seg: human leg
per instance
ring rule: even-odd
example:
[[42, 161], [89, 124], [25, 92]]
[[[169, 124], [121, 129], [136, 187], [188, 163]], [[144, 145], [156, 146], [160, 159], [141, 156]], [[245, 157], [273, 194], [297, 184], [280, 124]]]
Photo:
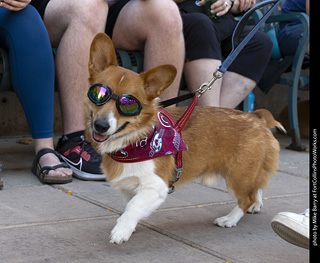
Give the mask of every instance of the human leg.
[[53, 111], [54, 103], [53, 99], [54, 91], [54, 65], [50, 42], [46, 30], [40, 17], [34, 8], [29, 6], [20, 12], [12, 12], [1, 8], [1, 34], [3, 37], [2, 45], [9, 50], [10, 67], [11, 79], [16, 93], [23, 107], [30, 129], [33, 138], [45, 138], [52, 137], [53, 133]]
[[[260, 79], [271, 56], [272, 42], [265, 33], [257, 32], [240, 53], [220, 80], [216, 80], [211, 91], [206, 92], [199, 100], [199, 105], [207, 105], [234, 108], [252, 91], [256, 84]], [[212, 78], [212, 74], [221, 63], [222, 57], [227, 57], [231, 50], [231, 39], [228, 38], [221, 42], [214, 26], [210, 26], [210, 21], [202, 14], [182, 14], [184, 25], [184, 34], [186, 42], [186, 51], [187, 61], [185, 65], [185, 76], [188, 87], [191, 91], [195, 91], [201, 84], [208, 81]], [[242, 38], [248, 34], [250, 28], [245, 28], [241, 37]]]
[[52, 46], [59, 47], [55, 58], [57, 79], [59, 90], [62, 114], [64, 134], [67, 134], [79, 131], [84, 130], [84, 126], [82, 114], [82, 101], [89, 86], [88, 79], [89, 75], [88, 66], [90, 46], [94, 36], [99, 32], [104, 32], [105, 23], [108, 10], [106, 1], [102, 0], [70, 0], [66, 1], [62, 0], [51, 0], [47, 5], [44, 16], [44, 21], [48, 31]]
[[[203, 83], [207, 82], [212, 79], [213, 75], [214, 69], [221, 65], [221, 61], [212, 59], [199, 59], [191, 61], [185, 63], [184, 74], [187, 86], [190, 92], [195, 92]], [[211, 89], [204, 93], [198, 100], [197, 105], [200, 106], [209, 106], [220, 107], [220, 95], [221, 79], [217, 79], [214, 83]]]
[[[200, 87], [200, 85], [212, 79], [213, 73], [217, 67], [221, 65], [221, 59], [222, 59], [220, 47], [220, 39], [215, 26], [209, 18], [205, 14], [199, 13], [192, 13], [188, 14], [182, 14], [183, 26], [183, 30], [186, 48], [186, 62], [184, 66], [184, 75], [189, 91], [194, 92]], [[197, 105], [206, 106], [220, 106], [220, 95], [221, 79], [217, 79], [213, 85], [211, 90], [203, 94], [199, 99]]]
[[283, 57], [287, 56], [294, 55], [298, 46], [301, 37], [303, 33], [303, 27], [301, 23], [291, 22], [290, 23], [286, 23], [282, 25], [280, 29], [277, 38], [278, 36], [278, 41], [281, 54]]
[[[260, 80], [265, 69], [270, 59], [272, 50], [272, 42], [266, 34], [258, 31], [251, 39], [239, 54], [224, 75], [222, 81], [220, 95], [220, 106], [222, 107], [235, 108], [255, 87]], [[227, 57], [231, 50], [231, 41], [229, 40], [222, 43], [222, 51], [224, 56]], [[240, 40], [246, 36], [250, 30], [250, 27], [245, 27], [242, 33]]]
[[220, 107], [234, 108], [238, 106], [249, 94], [255, 87], [256, 86], [256, 82], [255, 81], [251, 79], [234, 72], [231, 72], [227, 71], [224, 75], [222, 81], [220, 95]]
[[[39, 15], [33, 7], [29, 6], [18, 12], [13, 12], [3, 9], [0, 10], [0, 31], [1, 35], [0, 40], [0, 45], [8, 49], [10, 62], [12, 83], [16, 93], [21, 103], [25, 113], [34, 142], [35, 153], [37, 154], [41, 149], [53, 149], [53, 137], [54, 77], [54, 66], [51, 47], [47, 32]], [[40, 158], [39, 163], [41, 167], [48, 166], [55, 166], [61, 164], [60, 160], [54, 155], [49, 153]], [[49, 172], [50, 176], [70, 176], [73, 172], [69, 169], [60, 168]]]
[[88, 66], [90, 46], [94, 36], [98, 33], [104, 31], [108, 9], [106, 0], [51, 0], [46, 7], [44, 15], [44, 21], [48, 31], [52, 45], [58, 48], [57, 54], [55, 60], [61, 107], [64, 133], [64, 136], [60, 139], [56, 148], [60, 155], [73, 170], [76, 177], [87, 180], [104, 180], [105, 178], [100, 169], [101, 157], [84, 138], [84, 128], [82, 107], [83, 107], [82, 101], [89, 86], [88, 77], [89, 77]]
[[139, 0], [131, 0], [121, 9], [113, 30], [112, 40], [116, 48], [128, 50], [137, 50], [144, 51], [144, 70], [146, 71], [162, 64], [172, 64], [177, 68], [178, 72], [176, 79], [160, 98], [167, 99], [177, 96], [182, 72], [184, 57], [184, 43], [182, 31], [182, 24], [179, 11], [175, 3], [171, 0], [164, 0], [160, 1], [154, 0], [143, 1]]

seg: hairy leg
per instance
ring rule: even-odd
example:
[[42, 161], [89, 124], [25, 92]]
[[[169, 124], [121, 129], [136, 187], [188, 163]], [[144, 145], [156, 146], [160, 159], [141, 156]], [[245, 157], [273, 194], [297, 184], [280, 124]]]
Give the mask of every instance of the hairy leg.
[[[256, 82], [248, 78], [236, 73], [227, 71], [224, 75], [222, 79], [217, 79], [214, 83], [211, 90], [209, 90], [205, 93], [199, 98], [198, 105], [205, 106], [225, 107], [230, 108], [234, 108], [245, 99], [246, 96], [253, 90], [256, 85]], [[212, 79], [213, 73], [217, 67], [221, 65], [221, 61], [212, 59], [197, 59], [186, 63], [184, 70], [186, 81], [190, 91], [193, 92], [200, 87], [200, 85]]]
[[107, 4], [105, 0], [51, 0], [46, 9], [44, 17], [44, 21], [48, 31], [51, 42], [54, 47], [58, 47], [58, 51], [55, 59], [56, 67], [56, 73], [59, 90], [64, 131], [64, 134], [84, 130], [83, 116], [82, 111], [82, 102], [89, 85], [88, 80], [89, 75], [88, 70], [88, 66], [90, 46], [93, 38], [98, 32], [104, 32], [108, 8]]
[[256, 82], [251, 79], [248, 78], [238, 74], [234, 72], [231, 72], [227, 71], [224, 75], [222, 79], [221, 89], [220, 94], [220, 107], [234, 108], [238, 106], [248, 95], [255, 87], [256, 86]]
[[[221, 64], [221, 61], [212, 59], [196, 59], [198, 60], [189, 61], [185, 63], [184, 72], [185, 80], [190, 92], [195, 92], [202, 84], [211, 80], [212, 79], [214, 70]], [[211, 89], [204, 93], [199, 99], [197, 105], [202, 106], [212, 106], [219, 107], [220, 103], [220, 95], [221, 79], [217, 79]]]
[[144, 70], [146, 71], [163, 64], [172, 64], [177, 68], [178, 72], [177, 76], [174, 81], [161, 97], [163, 100], [177, 96], [180, 83], [184, 59], [184, 42], [181, 17], [178, 9], [175, 3], [170, 0], [164, 0], [160, 1], [154, 0], [143, 1], [139, 0], [132, 0], [124, 6], [119, 15], [114, 28], [112, 40], [116, 48], [130, 50], [137, 50], [144, 51]]

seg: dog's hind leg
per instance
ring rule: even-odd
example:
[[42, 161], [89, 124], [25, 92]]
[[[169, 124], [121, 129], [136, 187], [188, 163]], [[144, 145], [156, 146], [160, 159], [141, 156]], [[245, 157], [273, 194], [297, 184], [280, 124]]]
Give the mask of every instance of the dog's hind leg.
[[231, 227], [236, 226], [236, 225], [241, 218], [243, 217], [244, 213], [242, 209], [237, 205], [228, 215], [215, 219], [214, 224], [215, 224], [221, 227]]
[[255, 213], [260, 212], [261, 208], [263, 207], [262, 194], [262, 189], [259, 189], [256, 196], [256, 200], [249, 208], [247, 212], [252, 214]]
[[238, 199], [238, 204], [228, 215], [218, 218], [214, 221], [214, 224], [216, 224], [221, 227], [231, 227], [236, 226], [239, 221], [244, 215], [247, 210], [248, 212], [249, 207], [254, 205], [256, 202], [256, 198], [257, 192], [255, 192], [247, 195], [243, 197]]

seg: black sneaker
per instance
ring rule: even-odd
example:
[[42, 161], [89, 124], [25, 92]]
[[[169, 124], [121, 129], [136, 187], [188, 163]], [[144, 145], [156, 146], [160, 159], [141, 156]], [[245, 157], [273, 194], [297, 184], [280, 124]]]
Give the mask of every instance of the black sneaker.
[[106, 177], [101, 170], [100, 167], [102, 160], [101, 155], [96, 152], [93, 148], [90, 143], [86, 141], [84, 136], [84, 132], [78, 132], [66, 136], [66, 135], [59, 139], [58, 143], [56, 147], [56, 151], [60, 154], [61, 158], [66, 162], [73, 171], [75, 177], [84, 180], [105, 180]]

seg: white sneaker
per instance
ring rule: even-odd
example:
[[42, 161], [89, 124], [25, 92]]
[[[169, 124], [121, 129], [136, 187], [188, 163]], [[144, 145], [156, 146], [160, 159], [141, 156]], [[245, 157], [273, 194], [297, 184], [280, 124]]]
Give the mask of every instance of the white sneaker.
[[299, 214], [288, 212], [282, 212], [277, 214], [271, 221], [271, 225], [273, 229], [280, 237], [289, 242], [293, 244], [304, 248], [309, 250], [309, 208], [303, 214]]

